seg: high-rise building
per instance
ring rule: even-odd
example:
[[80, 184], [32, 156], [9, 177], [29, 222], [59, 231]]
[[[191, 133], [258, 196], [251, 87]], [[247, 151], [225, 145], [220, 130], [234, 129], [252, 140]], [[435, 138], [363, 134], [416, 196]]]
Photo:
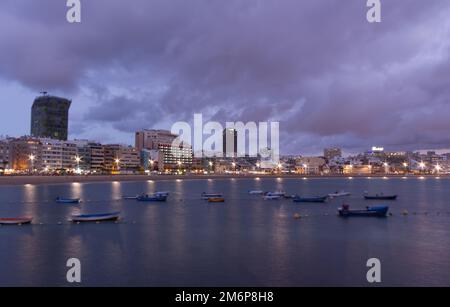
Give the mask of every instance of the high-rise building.
[[325, 148], [324, 151], [324, 157], [329, 161], [333, 159], [334, 158], [338, 158], [342, 156], [342, 150], [339, 148]]
[[223, 132], [223, 156], [226, 157], [237, 157], [237, 153], [238, 149], [237, 150], [238, 142], [238, 133], [236, 129], [228, 128], [230, 129], [224, 129]]
[[44, 95], [36, 98], [33, 103], [31, 115], [31, 135], [34, 137], [48, 138], [60, 140], [67, 140], [68, 136], [68, 117], [71, 101], [67, 99], [48, 95]]
[[145, 130], [136, 132], [135, 145], [138, 151], [147, 150], [158, 150], [160, 157], [158, 163], [158, 167], [160, 171], [167, 171], [184, 169], [189, 168], [192, 164], [192, 160], [193, 156], [192, 147], [188, 144], [181, 143], [175, 146], [174, 147], [173, 141], [179, 136], [166, 130]]
[[140, 151], [143, 149], [153, 150], [157, 150], [160, 144], [171, 144], [178, 136], [166, 130], [144, 130], [136, 132], [135, 141], [135, 147]]

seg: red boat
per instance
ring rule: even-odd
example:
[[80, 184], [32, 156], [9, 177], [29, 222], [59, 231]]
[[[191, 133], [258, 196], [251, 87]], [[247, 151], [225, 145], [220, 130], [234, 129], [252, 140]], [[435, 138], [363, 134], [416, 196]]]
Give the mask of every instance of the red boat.
[[32, 222], [32, 218], [26, 217], [23, 217], [19, 218], [0, 218], [0, 225], [14, 225], [29, 224]]

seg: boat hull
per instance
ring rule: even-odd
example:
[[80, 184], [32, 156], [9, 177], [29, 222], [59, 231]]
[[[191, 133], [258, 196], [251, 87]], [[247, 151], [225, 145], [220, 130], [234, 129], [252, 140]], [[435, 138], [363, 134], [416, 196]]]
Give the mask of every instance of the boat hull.
[[372, 208], [368, 208], [365, 210], [352, 210], [340, 208], [338, 212], [339, 216], [344, 217], [386, 217], [389, 209], [389, 207], [374, 207]]
[[98, 214], [84, 215], [80, 215], [72, 216], [71, 219], [72, 222], [91, 222], [110, 221], [114, 221], [119, 219], [120, 217], [120, 212], [116, 212], [114, 213]]
[[57, 204], [58, 203], [65, 204], [76, 204], [80, 203], [80, 199], [56, 199]]
[[225, 201], [225, 199], [223, 198], [212, 198], [208, 199], [208, 202], [211, 203], [224, 203]]
[[363, 197], [367, 200], [395, 200], [397, 199], [397, 195], [392, 195], [390, 196], [365, 196]]
[[32, 218], [27, 218], [23, 217], [25, 218], [0, 218], [0, 225], [16, 225], [29, 224], [32, 222]]
[[144, 202], [166, 202], [167, 198], [166, 196], [150, 196], [148, 197], [136, 197], [137, 201]]
[[293, 200], [293, 202], [300, 203], [325, 203], [328, 197], [294, 197]]

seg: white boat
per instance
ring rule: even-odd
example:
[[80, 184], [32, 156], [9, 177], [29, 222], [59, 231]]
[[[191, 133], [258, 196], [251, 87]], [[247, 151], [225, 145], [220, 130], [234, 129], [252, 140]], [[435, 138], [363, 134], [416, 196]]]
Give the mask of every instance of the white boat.
[[278, 200], [282, 198], [282, 196], [278, 195], [265, 195], [263, 199], [266, 200]]
[[342, 197], [349, 196], [352, 194], [349, 192], [341, 191], [337, 191], [337, 192], [329, 194], [327, 195], [332, 198], [337, 197]]
[[283, 197], [287, 194], [283, 191], [277, 191], [273, 192], [270, 192], [266, 193], [266, 196], [276, 196]]
[[264, 194], [264, 191], [258, 190], [252, 190], [254, 191], [249, 191], [249, 194], [252, 195], [260, 195]]

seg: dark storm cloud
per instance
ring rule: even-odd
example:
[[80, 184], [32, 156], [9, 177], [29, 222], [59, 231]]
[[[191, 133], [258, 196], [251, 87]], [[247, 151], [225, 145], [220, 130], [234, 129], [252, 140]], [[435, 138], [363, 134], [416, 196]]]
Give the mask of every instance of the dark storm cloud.
[[160, 1], [138, 0], [129, 1], [97, 0], [83, 1], [82, 25], [72, 25], [65, 22], [65, 1], [49, 0], [34, 1], [14, 0], [0, 3], [0, 77], [18, 81], [33, 89], [63, 90], [74, 94], [86, 87], [107, 87], [104, 94], [94, 93], [85, 117], [86, 122], [111, 124], [117, 130], [129, 132], [145, 127], [152, 127], [164, 121], [191, 120], [194, 112], [201, 112], [214, 120], [250, 121], [277, 120], [281, 122], [283, 152], [316, 151], [326, 145], [338, 145], [351, 149], [362, 149], [374, 144], [388, 145], [394, 148], [410, 149], [430, 147], [450, 147], [449, 131], [450, 97], [449, 32], [450, 3], [446, 1], [395, 0], [383, 1], [382, 24], [370, 24], [365, 20], [366, 9], [364, 0], [291, 0], [168, 0]]

